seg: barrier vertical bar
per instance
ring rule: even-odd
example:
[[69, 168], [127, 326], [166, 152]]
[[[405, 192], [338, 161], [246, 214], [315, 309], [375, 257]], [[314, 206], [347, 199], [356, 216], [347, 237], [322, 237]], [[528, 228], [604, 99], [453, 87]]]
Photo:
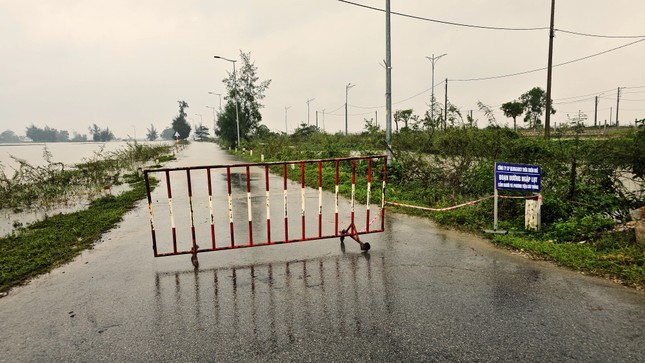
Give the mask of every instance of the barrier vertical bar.
[[318, 211], [318, 238], [322, 237], [322, 161], [319, 161], [318, 164], [318, 198], [319, 202]]
[[354, 225], [355, 219], [355, 181], [356, 161], [352, 159], [352, 164], [351, 193], [351, 221], [351, 225]]
[[231, 239], [230, 243], [230, 247], [233, 248], [235, 247], [234, 238], [234, 233], [233, 210], [232, 198], [231, 179], [231, 175], [230, 166], [226, 166], [227, 181], [228, 203], [229, 215], [230, 235]]
[[383, 163], [382, 185], [381, 196], [381, 230], [384, 231], [385, 215], [385, 193], [386, 189], [387, 169], [387, 156], [385, 156]]
[[156, 234], [155, 230], [153, 212], [150, 186], [148, 172], [144, 170], [144, 178], [146, 186], [148, 204], [149, 212], [149, 220], [150, 224], [153, 247], [154, 256], [157, 257], [157, 253]]
[[192, 197], [192, 185], [190, 169], [187, 169], [186, 172], [188, 192], [189, 207], [191, 227], [192, 247], [193, 251], [197, 251], [196, 236], [195, 226], [194, 219], [194, 211]]
[[371, 184], [371, 180], [372, 168], [371, 163], [372, 159], [370, 157], [368, 160], [367, 182], [367, 190], [366, 195], [367, 193], [366, 208], [366, 232], [369, 232], [370, 224], [370, 202]]
[[250, 167], [246, 165], [246, 175], [247, 197], [247, 210], [248, 214], [249, 236], [249, 245], [253, 247], [253, 240], [252, 217], [251, 195], [250, 182]]
[[212, 249], [215, 250], [216, 248], [215, 234], [214, 223], [214, 211], [212, 201], [212, 187], [211, 172], [211, 168], [207, 168], [206, 171], [207, 175], [208, 191], [208, 201], [210, 217], [210, 228], [212, 245]]
[[270, 201], [269, 180], [269, 166], [265, 164], [265, 172], [266, 194], [266, 202], [267, 224], [267, 243], [271, 244], [271, 230], [270, 209]]
[[302, 235], [302, 239], [305, 239], [305, 234], [306, 236], [305, 229], [305, 165], [304, 161], [301, 161], [301, 207]]
[[339, 234], [338, 216], [339, 212], [339, 160], [335, 160], [335, 235]]
[[170, 180], [169, 172], [167, 169], [165, 173], [167, 187], [167, 191], [169, 210], [170, 217], [171, 223], [172, 236], [173, 246], [173, 253], [177, 254], [177, 242], [176, 229], [172, 204], [172, 194]]
[[284, 203], [283, 207], [284, 225], [284, 231], [285, 229], [284, 238], [284, 242], [288, 242], [288, 209], [287, 180], [287, 163], [283, 164], [283, 184], [284, 182], [283, 191], [283, 199]]

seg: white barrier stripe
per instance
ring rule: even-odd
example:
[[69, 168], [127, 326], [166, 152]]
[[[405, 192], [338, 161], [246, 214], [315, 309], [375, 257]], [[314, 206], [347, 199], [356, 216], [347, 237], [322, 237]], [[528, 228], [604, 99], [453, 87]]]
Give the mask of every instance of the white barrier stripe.
[[229, 218], [229, 222], [232, 223], [233, 223], [233, 210], [232, 195], [230, 194], [228, 194], [228, 200]]
[[212, 201], [212, 197], [210, 194], [208, 198], [210, 217], [210, 224], [213, 225], [214, 225], [214, 211]]
[[168, 201], [170, 218], [171, 222], [171, 226], [174, 230], [175, 226], [174, 215], [173, 211], [172, 202], [172, 198], [169, 198]]
[[283, 215], [285, 219], [288, 217], [288, 213], [287, 210], [288, 210], [287, 206], [288, 198], [287, 194], [287, 190], [284, 190], [284, 204]]
[[322, 187], [319, 187], [319, 203], [318, 214], [321, 215], [322, 213]]
[[305, 187], [301, 188], [301, 216], [305, 216]]
[[251, 197], [251, 193], [249, 192], [247, 192], [247, 205], [248, 217], [248, 221], [251, 222], [252, 220], [252, 214]]
[[151, 228], [151, 229], [154, 233], [155, 229], [154, 225], [153, 208], [152, 203], [148, 203], [149, 211], [149, 217]]
[[267, 220], [270, 220], [270, 193], [267, 189], [266, 194], [266, 206]]
[[335, 188], [335, 213], [338, 214], [339, 212], [339, 185], [336, 185]]

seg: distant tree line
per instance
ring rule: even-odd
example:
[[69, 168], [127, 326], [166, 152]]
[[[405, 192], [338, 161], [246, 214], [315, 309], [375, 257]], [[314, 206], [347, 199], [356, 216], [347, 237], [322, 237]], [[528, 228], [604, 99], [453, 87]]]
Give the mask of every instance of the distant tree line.
[[[25, 129], [25, 137], [16, 135], [14, 131], [10, 130], [6, 130], [0, 134], [0, 143], [37, 142], [46, 142], [50, 143], [57, 142], [87, 142], [88, 138], [87, 134], [80, 134], [74, 131], [70, 138], [70, 132], [66, 130], [60, 130], [46, 126], [43, 128], [38, 127], [33, 124]], [[100, 142], [107, 142], [115, 139], [114, 133], [107, 128], [103, 129], [94, 123], [89, 129], [89, 133], [92, 137], [91, 141]]]

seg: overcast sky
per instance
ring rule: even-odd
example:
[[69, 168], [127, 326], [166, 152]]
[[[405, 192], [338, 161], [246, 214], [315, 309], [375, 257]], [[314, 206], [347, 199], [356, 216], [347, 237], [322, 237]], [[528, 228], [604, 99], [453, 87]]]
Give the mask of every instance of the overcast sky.
[[[86, 133], [89, 125], [109, 126], [118, 138], [136, 133], [140, 139], [152, 122], [159, 131], [169, 125], [178, 112], [178, 99], [189, 103], [188, 116], [212, 128], [213, 112], [204, 106], [219, 107], [219, 98], [207, 92], [225, 93], [222, 80], [232, 68], [231, 63], [214, 59], [214, 55], [238, 59], [240, 50], [250, 52], [260, 78], [273, 80], [264, 100], [263, 123], [276, 132], [285, 130], [285, 109], [288, 105], [288, 127], [291, 132], [301, 122], [307, 122], [307, 99], [316, 98], [310, 104], [310, 121], [315, 122], [315, 110], [319, 110], [319, 122], [329, 133], [344, 129], [345, 84], [356, 84], [349, 92], [349, 130], [356, 133], [364, 127], [364, 118], [376, 117], [382, 127], [385, 119], [385, 71], [381, 64], [385, 56], [385, 13], [333, 0], [172, 0], [0, 0], [0, 131], [11, 129], [21, 136], [30, 124]], [[497, 109], [497, 120], [502, 124], [513, 123], [500, 112], [498, 107], [536, 86], [546, 89], [546, 71], [490, 80], [464, 81], [459, 80], [505, 75], [543, 68], [547, 66], [548, 30], [520, 31], [467, 28], [392, 15], [393, 110], [410, 108], [423, 115], [430, 100], [431, 63], [426, 56], [448, 54], [435, 63], [435, 84], [448, 77], [448, 100], [465, 114], [472, 109], [480, 127], [488, 125], [483, 114], [477, 111], [477, 100]], [[595, 95], [599, 95], [599, 120], [615, 119], [617, 87], [633, 87], [622, 89], [619, 118], [622, 125], [645, 117], [645, 40], [608, 53], [553, 69], [553, 97], [557, 114], [551, 119], [559, 124], [582, 110], [593, 124]], [[406, 0], [392, 2], [392, 11], [427, 18], [476, 25], [513, 28], [540, 28], [549, 26], [550, 0]], [[557, 0], [555, 28], [589, 34], [645, 36], [645, 0]], [[554, 42], [554, 65], [619, 47], [645, 38], [606, 38], [581, 36], [558, 31]], [[362, 4], [384, 9], [385, 0], [355, 0]], [[444, 101], [444, 83], [435, 88], [436, 99]]]

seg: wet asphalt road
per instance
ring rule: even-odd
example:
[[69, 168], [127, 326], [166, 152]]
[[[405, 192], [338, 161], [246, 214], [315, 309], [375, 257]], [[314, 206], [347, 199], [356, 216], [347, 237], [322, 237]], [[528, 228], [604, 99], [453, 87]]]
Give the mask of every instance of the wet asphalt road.
[[[0, 301], [0, 362], [34, 362], [281, 361], [364, 361], [513, 362], [522, 361], [609, 362], [643, 362], [645, 358], [645, 294], [600, 279], [589, 277], [501, 250], [480, 239], [464, 234], [440, 229], [425, 219], [389, 214], [385, 221], [386, 232], [363, 237], [373, 246], [369, 253], [362, 253], [355, 242], [346, 239], [343, 249], [337, 239], [200, 254], [200, 269], [195, 272], [186, 255], [153, 259], [146, 203], [142, 203], [115, 229], [104, 236], [101, 242], [73, 262], [12, 291]], [[193, 144], [185, 152], [176, 165], [226, 163], [231, 159], [210, 144]]]

